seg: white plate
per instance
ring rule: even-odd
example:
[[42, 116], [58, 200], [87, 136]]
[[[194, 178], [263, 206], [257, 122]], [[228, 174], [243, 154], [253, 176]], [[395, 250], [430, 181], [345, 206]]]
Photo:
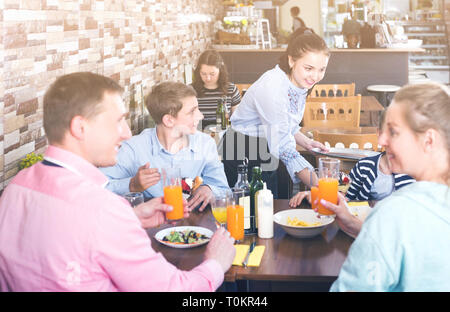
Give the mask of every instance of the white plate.
[[323, 152], [318, 148], [313, 148], [312, 151], [317, 154], [326, 156], [346, 159], [357, 160], [367, 157], [375, 156], [379, 154], [379, 152], [374, 151], [357, 149], [349, 148], [329, 148], [329, 152], [327, 153]]
[[363, 223], [372, 210], [372, 208], [368, 205], [363, 205], [365, 204], [356, 206], [353, 205], [348, 207], [349, 212], [360, 219]]
[[[358, 206], [353, 205], [351, 206], [347, 205], [347, 207], [350, 213], [355, 216], [363, 222], [365, 221], [365, 220], [372, 210], [372, 208], [368, 205], [363, 204], [361, 205], [356, 205]], [[353, 235], [351, 235], [345, 231], [341, 228], [342, 231], [348, 235], [353, 237]]]
[[182, 232], [186, 230], [192, 230], [196, 232], [204, 235], [210, 238], [212, 237], [213, 233], [212, 231], [208, 229], [203, 227], [191, 226], [178, 226], [176, 227], [172, 227], [161, 230], [155, 234], [155, 239], [162, 244], [163, 244], [170, 247], [177, 248], [191, 248], [200, 246], [205, 244], [209, 242], [209, 240], [206, 240], [202, 242], [193, 244], [188, 244], [172, 243], [167, 241], [163, 241], [163, 238], [171, 232], [173, 231], [177, 231]]

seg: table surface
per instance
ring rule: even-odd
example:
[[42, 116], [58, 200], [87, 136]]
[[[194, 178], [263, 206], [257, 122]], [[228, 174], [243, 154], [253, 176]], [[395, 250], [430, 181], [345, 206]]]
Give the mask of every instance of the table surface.
[[[314, 282], [331, 282], [335, 280], [346, 257], [353, 239], [340, 230], [334, 221], [322, 234], [312, 238], [306, 239], [295, 238], [287, 234], [282, 227], [274, 223], [274, 239], [261, 239], [254, 235], [246, 236], [242, 244], [250, 244], [254, 239], [258, 245], [265, 245], [265, 251], [259, 267], [246, 267], [232, 266], [225, 276], [225, 281], [233, 282], [237, 280], [293, 281]], [[167, 260], [180, 269], [189, 270], [202, 263], [206, 246], [187, 249], [178, 249], [165, 246], [155, 240], [154, 235], [164, 227], [146, 230], [151, 239], [153, 249], [163, 254]], [[195, 212], [187, 219], [180, 221], [178, 225], [202, 226], [215, 231], [215, 221], [209, 208], [204, 212]], [[274, 212], [289, 209], [287, 200], [274, 200]]]

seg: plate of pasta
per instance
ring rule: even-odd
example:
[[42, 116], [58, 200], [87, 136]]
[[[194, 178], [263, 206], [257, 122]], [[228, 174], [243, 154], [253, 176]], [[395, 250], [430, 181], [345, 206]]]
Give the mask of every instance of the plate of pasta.
[[316, 212], [311, 209], [289, 209], [278, 212], [274, 216], [274, 222], [282, 226], [285, 231], [290, 235], [299, 238], [308, 238], [313, 237], [320, 234], [325, 230], [327, 226], [334, 222], [334, 217], [325, 217], [319, 218]]

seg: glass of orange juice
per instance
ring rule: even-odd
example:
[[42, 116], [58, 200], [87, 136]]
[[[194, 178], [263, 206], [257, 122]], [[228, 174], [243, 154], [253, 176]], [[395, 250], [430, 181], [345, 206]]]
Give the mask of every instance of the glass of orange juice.
[[227, 222], [227, 202], [229, 197], [231, 197], [231, 191], [223, 191], [216, 195], [215, 194], [215, 198], [211, 203], [211, 207], [212, 213], [217, 222], [219, 223], [221, 227], [225, 227], [225, 226]]
[[162, 174], [163, 186], [164, 200], [165, 204], [171, 205], [174, 209], [170, 212], [166, 212], [166, 218], [169, 220], [179, 220], [183, 218], [184, 214], [183, 199], [182, 194], [181, 177], [181, 173], [180, 168], [164, 168], [161, 170]]
[[231, 196], [228, 197], [227, 204], [227, 229], [230, 233], [233, 238], [237, 241], [243, 240], [244, 236], [244, 207], [241, 205], [239, 205], [239, 199], [244, 197], [245, 192], [243, 189], [233, 188]]
[[307, 191], [308, 189], [310, 190], [311, 200], [311, 206], [312, 210], [317, 209], [318, 204], [314, 203], [319, 200], [319, 196], [318, 179], [318, 175], [319, 170], [317, 168], [313, 168], [315, 169], [310, 170], [310, 179], [308, 187], [307, 185]]
[[[338, 200], [338, 186], [340, 167], [340, 160], [332, 158], [319, 158], [319, 180], [318, 184], [319, 192], [319, 198], [325, 200], [334, 204], [337, 204]], [[334, 213], [320, 204], [318, 206], [318, 214], [323, 215], [329, 216], [334, 215]]]

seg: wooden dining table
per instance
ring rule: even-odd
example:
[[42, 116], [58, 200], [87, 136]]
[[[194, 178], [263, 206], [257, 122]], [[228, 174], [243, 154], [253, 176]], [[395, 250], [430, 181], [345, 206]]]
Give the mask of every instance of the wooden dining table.
[[[249, 244], [254, 241], [259, 245], [265, 245], [265, 250], [259, 267], [250, 267], [232, 266], [225, 275], [225, 282], [233, 282], [245, 280], [252, 281], [302, 282], [311, 283], [322, 283], [331, 284], [337, 277], [353, 240], [350, 236], [341, 231], [335, 221], [321, 234], [312, 238], [302, 239], [289, 236], [279, 224], [274, 223], [274, 237], [270, 239], [262, 239], [254, 235], [246, 235], [242, 244]], [[158, 231], [171, 225], [165, 225], [164, 227], [148, 229], [147, 233], [151, 239], [152, 247], [155, 251], [162, 253], [167, 260], [178, 268], [184, 270], [189, 270], [203, 262], [206, 245], [187, 249], [180, 249], [164, 246], [153, 237]], [[202, 212], [192, 212], [190, 217], [179, 222], [176, 226], [200, 226], [215, 231], [216, 227], [215, 220], [209, 208]], [[274, 200], [274, 213], [285, 209], [289, 209], [288, 200]], [[308, 207], [308, 204], [303, 204], [302, 207]]]

